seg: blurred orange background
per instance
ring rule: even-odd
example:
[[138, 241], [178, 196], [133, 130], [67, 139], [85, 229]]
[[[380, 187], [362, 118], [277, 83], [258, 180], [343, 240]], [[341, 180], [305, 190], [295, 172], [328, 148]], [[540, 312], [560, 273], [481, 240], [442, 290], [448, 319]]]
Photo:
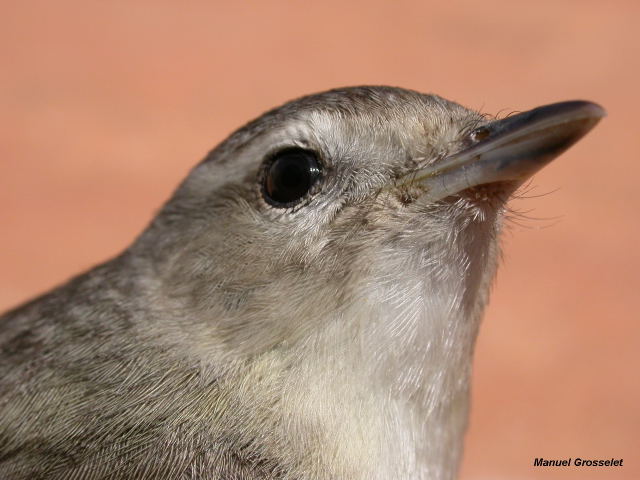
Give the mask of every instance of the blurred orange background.
[[[535, 177], [529, 198], [516, 201], [516, 208], [528, 211], [505, 235], [505, 257], [479, 339], [476, 355], [472, 413], [461, 477], [465, 479], [640, 479], [640, 316], [637, 309], [640, 266], [637, 179], [640, 169], [639, 100], [640, 46], [640, 2], [550, 1], [526, 2], [487, 0], [480, 2], [370, 1], [366, 2], [58, 1], [0, 2], [0, 310], [7, 309], [116, 254], [131, 242], [194, 164], [237, 127], [267, 109], [299, 95], [344, 85], [387, 84], [435, 93], [488, 113], [509, 112], [567, 99], [589, 99], [604, 105], [610, 115], [587, 137]], [[577, 458], [624, 458], [623, 468], [533, 468], [533, 458]]]

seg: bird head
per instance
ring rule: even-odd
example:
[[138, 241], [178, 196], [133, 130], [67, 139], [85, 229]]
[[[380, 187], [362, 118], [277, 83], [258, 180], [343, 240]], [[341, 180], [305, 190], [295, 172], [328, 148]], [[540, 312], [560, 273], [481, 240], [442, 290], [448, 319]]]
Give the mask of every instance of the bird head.
[[[287, 438], [293, 429], [311, 429], [316, 437], [333, 438], [347, 450], [355, 437], [381, 451], [409, 442], [401, 431], [430, 429], [430, 438], [411, 433], [421, 446], [403, 457], [405, 474], [417, 458], [431, 457], [430, 465], [458, 461], [458, 440], [465, 427], [470, 365], [477, 329], [496, 269], [505, 205], [512, 193], [528, 178], [590, 130], [605, 113], [590, 102], [567, 102], [543, 107], [497, 120], [434, 95], [387, 87], [362, 87], [335, 90], [299, 99], [268, 112], [231, 135], [198, 164], [133, 247], [153, 274], [144, 276], [159, 319], [152, 327], [158, 338], [180, 345], [179, 352], [212, 368], [215, 376], [233, 369], [240, 404], [250, 405], [255, 416], [256, 405], [280, 405], [258, 415], [263, 425], [275, 410], [286, 412]], [[382, 432], [378, 435], [361, 435], [365, 430]], [[366, 419], [364, 428], [353, 417]]]
[[195, 344], [214, 344], [217, 352], [228, 350], [229, 355], [256, 355], [274, 348], [304, 342], [336, 323], [343, 338], [357, 339], [360, 334], [377, 331], [381, 338], [369, 338], [380, 355], [397, 336], [418, 341], [413, 347], [421, 350], [451, 329], [473, 331], [493, 277], [505, 202], [520, 184], [591, 129], [603, 115], [602, 108], [587, 102], [565, 102], [496, 120], [439, 97], [396, 88], [362, 87], [335, 90], [298, 99], [266, 113], [237, 131], [213, 151], [193, 170], [140, 241], [160, 273], [162, 295], [174, 302], [185, 328], [207, 329]]

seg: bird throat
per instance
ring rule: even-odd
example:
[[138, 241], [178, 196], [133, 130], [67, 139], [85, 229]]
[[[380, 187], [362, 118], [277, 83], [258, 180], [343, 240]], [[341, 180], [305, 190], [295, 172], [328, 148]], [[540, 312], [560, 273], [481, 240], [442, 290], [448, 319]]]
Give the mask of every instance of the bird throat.
[[[317, 343], [309, 346], [295, 368], [295, 376], [288, 399], [297, 399], [288, 404], [291, 423], [299, 421], [307, 439], [314, 438], [324, 446], [313, 451], [330, 453], [331, 458], [317, 458], [318, 465], [333, 465], [330, 473], [318, 471], [318, 478], [448, 480], [456, 477], [467, 423], [472, 355], [479, 325], [496, 267], [498, 248], [495, 238], [495, 222], [486, 221], [472, 222], [463, 227], [470, 230], [458, 232], [456, 246], [439, 241], [409, 253], [397, 245], [391, 250], [399, 255], [381, 256], [378, 263], [371, 266], [372, 277], [361, 283], [359, 300], [331, 318]], [[441, 251], [433, 245], [446, 245]]]

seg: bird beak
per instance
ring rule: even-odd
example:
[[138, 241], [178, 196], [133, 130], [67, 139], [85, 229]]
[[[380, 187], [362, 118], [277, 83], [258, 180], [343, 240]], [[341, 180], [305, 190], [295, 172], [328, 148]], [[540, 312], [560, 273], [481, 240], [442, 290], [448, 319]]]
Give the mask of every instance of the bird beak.
[[470, 188], [488, 184], [503, 183], [509, 185], [509, 193], [590, 131], [607, 112], [597, 104], [585, 101], [568, 101], [544, 106], [499, 120], [493, 121], [473, 131], [470, 138], [474, 143], [469, 147], [410, 175], [411, 183], [419, 185], [426, 190], [426, 195], [435, 201]]

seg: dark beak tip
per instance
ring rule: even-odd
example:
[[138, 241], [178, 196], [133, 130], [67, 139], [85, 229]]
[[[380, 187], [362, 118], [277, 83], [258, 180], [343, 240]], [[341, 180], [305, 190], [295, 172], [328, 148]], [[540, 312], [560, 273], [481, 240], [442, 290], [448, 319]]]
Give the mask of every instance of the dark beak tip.
[[568, 103], [571, 111], [573, 112], [567, 112], [569, 115], [574, 114], [576, 119], [585, 119], [590, 120], [590, 124], [594, 125], [600, 121], [603, 118], [607, 116], [606, 110], [598, 104], [588, 101], [576, 101]]
[[535, 108], [522, 114], [523, 120], [528, 123], [535, 123], [543, 119], [556, 118], [559, 124], [566, 122], [570, 123], [575, 121], [580, 122], [588, 121], [593, 121], [594, 124], [607, 115], [606, 111], [603, 107], [596, 103], [584, 100], [575, 100], [571, 101], [560, 102]]
[[550, 117], [556, 116], [558, 120], [556, 127], [558, 133], [561, 138], [564, 133], [567, 143], [566, 148], [575, 143], [595, 127], [601, 119], [607, 116], [607, 112], [602, 106], [590, 101], [577, 100], [577, 101], [564, 102], [547, 106], [541, 108], [547, 110], [543, 113]]
[[603, 118], [607, 116], [607, 112], [603, 107], [598, 104], [591, 102], [586, 101], [588, 102], [585, 102], [587, 108], [594, 118], [599, 118], [597, 119]]

